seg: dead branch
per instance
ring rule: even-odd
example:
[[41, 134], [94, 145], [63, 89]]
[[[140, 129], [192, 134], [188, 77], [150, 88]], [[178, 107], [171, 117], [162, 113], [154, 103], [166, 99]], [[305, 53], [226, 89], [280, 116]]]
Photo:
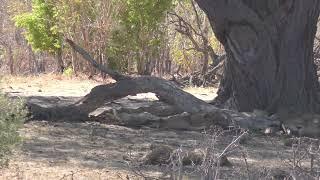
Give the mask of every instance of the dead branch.
[[110, 69], [109, 69], [102, 65], [98, 63], [97, 62], [97, 61], [93, 59], [91, 55], [86, 51], [76, 44], [71, 40], [70, 39], [66, 39], [66, 42], [76, 51], [81, 55], [82, 55], [84, 59], [91, 63], [94, 67], [107, 74], [108, 74], [114, 79], [118, 81], [119, 80], [130, 79], [130, 77], [128, 76], [126, 76]]
[[[37, 101], [33, 103], [28, 102], [29, 107], [34, 108], [39, 112], [47, 115], [47, 119], [63, 117], [67, 119], [74, 118], [81, 118], [85, 120], [91, 112], [111, 101], [125, 97], [129, 95], [135, 95], [141, 93], [152, 92], [156, 94], [160, 101], [162, 101], [173, 106], [179, 110], [187, 113], [187, 117], [183, 115], [184, 119], [178, 119], [178, 121], [184, 121], [190, 125], [190, 129], [195, 129], [195, 127], [200, 127], [204, 125], [207, 127], [211, 125], [219, 125], [225, 128], [232, 126], [258, 130], [264, 129], [269, 127], [280, 126], [278, 121], [271, 120], [267, 117], [257, 117], [248, 113], [245, 114], [228, 110], [216, 108], [216, 107], [205, 102], [182, 90], [173, 83], [169, 81], [155, 77], [147, 76], [131, 78], [110, 70], [95, 62], [95, 60], [83, 49], [79, 46], [74, 44], [70, 39], [68, 43], [87, 60], [106, 73], [110, 73], [117, 81], [116, 83], [97, 86], [91, 90], [91, 92], [79, 101], [70, 105], [45, 105], [45, 106]], [[174, 118], [170, 121], [176, 121]]]

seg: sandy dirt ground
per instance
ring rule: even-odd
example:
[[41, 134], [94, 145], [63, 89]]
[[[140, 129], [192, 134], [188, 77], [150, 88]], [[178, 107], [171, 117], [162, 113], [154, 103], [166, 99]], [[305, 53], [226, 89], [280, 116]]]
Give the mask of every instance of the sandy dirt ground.
[[[151, 144], [165, 144], [174, 147], [193, 148], [204, 142], [204, 134], [199, 132], [175, 131], [145, 128], [136, 129], [119, 126], [102, 124], [95, 122], [78, 123], [62, 122], [49, 122], [40, 120], [26, 123], [21, 131], [23, 138], [23, 143], [15, 150], [8, 167], [0, 170], [0, 179], [44, 180], [57, 179], [104, 179], [108, 180], [119, 179], [144, 179], [135, 174], [130, 167], [125, 157], [129, 154], [135, 154], [136, 157], [143, 157], [148, 150]], [[100, 82], [78, 79], [67, 79], [51, 75], [46, 76], [22, 78], [16, 77], [5, 77], [2, 79], [1, 88], [3, 92], [28, 96], [35, 95], [42, 96], [65, 96], [80, 97], [89, 92], [91, 88], [102, 83]], [[248, 158], [246, 158], [250, 172], [257, 172], [265, 168], [274, 169], [287, 169], [289, 165], [282, 159], [289, 159], [291, 154], [290, 150], [291, 148], [284, 145], [282, 138], [276, 136], [270, 137], [262, 135], [256, 135], [253, 137], [249, 137], [247, 141], [242, 147]], [[245, 162], [241, 155], [234, 155], [228, 157], [233, 166], [226, 169], [226, 171], [242, 171], [245, 177], [245, 170], [248, 170]], [[215, 95], [215, 89], [207, 89], [189, 88], [186, 90], [205, 100], [211, 100]], [[221, 152], [229, 143], [233, 137], [226, 137], [222, 140], [220, 140], [217, 146], [217, 152]], [[159, 169], [154, 168], [144, 170], [154, 176], [159, 175]], [[183, 179], [198, 179], [200, 178], [190, 176]]]

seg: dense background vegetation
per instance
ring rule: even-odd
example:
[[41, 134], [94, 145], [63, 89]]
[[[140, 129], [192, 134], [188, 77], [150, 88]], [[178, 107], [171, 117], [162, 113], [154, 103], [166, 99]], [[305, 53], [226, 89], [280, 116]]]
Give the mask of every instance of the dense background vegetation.
[[[21, 0], [0, 0], [0, 61], [1, 73], [15, 75], [35, 75], [52, 72], [61, 73], [68, 76], [83, 74], [90, 76], [99, 75], [98, 71], [93, 68], [64, 42], [64, 38], [69, 38], [89, 51], [99, 62], [111, 68], [128, 74], [151, 75], [163, 77], [170, 77], [175, 74], [186, 74], [196, 71], [207, 72], [208, 64], [213, 63], [216, 53], [222, 54], [223, 50], [215, 38], [205, 15], [193, 0], [180, 1], [166, 0], [122, 0], [118, 1], [110, 0]], [[5, 164], [13, 146], [18, 143], [20, 139], [17, 131], [21, 127], [26, 115], [22, 102], [12, 101], [0, 94], [0, 165]], [[102, 72], [101, 77], [107, 77]]]
[[213, 35], [208, 21], [206, 17], [193, 0], [182, 1], [154, 0], [126, 0], [116, 1], [108, 0], [104, 1], [94, 0], [62, 0], [58, 1], [48, 0], [1, 0], [1, 14], [2, 18], [0, 22], [0, 56], [2, 72], [6, 71], [12, 74], [34, 74], [46, 72], [64, 72], [68, 74], [86, 73], [90, 75], [99, 74], [66, 45], [62, 40], [67, 37], [71, 39], [89, 51], [100, 63], [122, 72], [161, 76], [199, 71], [206, 72], [208, 64], [214, 61], [215, 54], [222, 54], [223, 50]]

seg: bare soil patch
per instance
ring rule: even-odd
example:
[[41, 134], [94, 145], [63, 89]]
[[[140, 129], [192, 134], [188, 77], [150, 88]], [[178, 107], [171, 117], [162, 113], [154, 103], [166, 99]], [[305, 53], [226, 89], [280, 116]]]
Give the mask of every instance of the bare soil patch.
[[[92, 80], [88, 80], [82, 77], [74, 78], [68, 78], [60, 75], [50, 74], [45, 74], [47, 75], [35, 76], [24, 77], [16, 76], [6, 76], [2, 77], [0, 86], [3, 92], [9, 93], [13, 95], [30, 96], [63, 96], [78, 97], [83, 96], [88, 93], [89, 93], [91, 89], [97, 85], [103, 83]], [[106, 80], [106, 83], [110, 82], [112, 80]]]
[[[15, 151], [8, 168], [0, 170], [0, 179], [27, 179], [25, 180], [59, 179], [144, 179], [135, 174], [127, 163], [131, 162], [126, 158], [131, 155], [139, 159], [146, 155], [150, 148], [154, 144], [159, 144], [168, 145], [174, 148], [191, 149], [202, 146], [205, 138], [204, 132], [184, 131], [177, 131], [144, 127], [146, 128], [131, 128], [109, 124], [104, 124], [96, 122], [75, 123], [69, 122], [52, 122], [38, 120], [26, 123], [20, 133], [24, 138], [22, 145]], [[239, 153], [236, 153], [227, 157], [233, 166], [223, 168], [223, 171], [232, 179], [246, 179], [247, 170], [261, 178], [263, 173], [275, 170], [286, 170], [290, 169], [290, 164], [285, 161], [292, 158], [292, 148], [285, 145], [284, 137], [276, 136], [268, 136], [257, 133], [250, 135], [242, 145], [243, 152], [246, 153], [248, 166]], [[18, 94], [24, 96], [54, 96], [79, 97], [84, 95], [89, 92], [91, 88], [99, 84], [98, 82], [78, 79], [52, 78], [52, 76], [46, 76], [39, 78], [34, 78], [4, 77], [1, 85], [4, 92], [14, 94]], [[209, 100], [213, 98], [215, 93], [215, 89], [206, 89], [190, 88], [185, 90], [205, 100]], [[220, 139], [219, 140], [216, 147], [217, 153], [222, 152], [234, 137], [231, 134]], [[159, 166], [145, 166], [143, 171], [155, 177], [160, 176], [163, 168]], [[186, 175], [184, 179], [200, 179], [195, 175]]]

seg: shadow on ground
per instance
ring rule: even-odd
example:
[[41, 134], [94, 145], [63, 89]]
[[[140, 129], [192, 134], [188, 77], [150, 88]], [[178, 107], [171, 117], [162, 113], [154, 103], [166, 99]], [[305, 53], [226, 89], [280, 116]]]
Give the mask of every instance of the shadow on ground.
[[[133, 173], [129, 167], [126, 158], [129, 153], [136, 158], [142, 158], [149, 151], [151, 144], [162, 144], [169, 145], [175, 148], [181, 147], [188, 149], [196, 148], [201, 146], [205, 140], [205, 136], [202, 132], [188, 131], [179, 131], [160, 129], [154, 129], [146, 127], [137, 129], [95, 122], [78, 122], [65, 120], [61, 121], [43, 121], [38, 118], [37, 121], [30, 121], [26, 123], [21, 131], [24, 140], [20, 150], [16, 153], [14, 170], [9, 168], [7, 172], [11, 172], [15, 171], [20, 172], [26, 176], [29, 175], [34, 179], [58, 179], [63, 178], [65, 174], [79, 170], [87, 169], [88, 172], [97, 171], [98, 176], [91, 176], [88, 178], [109, 179], [113, 178], [101, 178], [101, 171], [106, 172], [106, 167], [108, 172], [114, 170], [125, 171], [125, 175]], [[243, 147], [247, 152], [247, 161], [252, 171], [267, 167], [275, 169], [284, 167], [279, 156], [283, 156], [282, 160], [291, 155], [286, 150], [290, 149], [284, 146], [279, 137], [268, 137], [260, 135], [255, 135], [249, 138]], [[36, 96], [27, 97], [28, 102], [49, 108], [59, 105], [68, 105], [73, 103], [80, 99], [79, 97]], [[236, 154], [230, 157], [230, 161], [234, 166], [226, 171], [232, 171], [236, 169], [245, 173], [245, 162], [240, 158], [242, 154]], [[232, 140], [233, 136], [225, 136], [216, 145], [217, 152], [221, 152]], [[119, 174], [116, 174], [114, 179], [122, 179]], [[160, 172], [157, 168], [151, 172]], [[31, 179], [27, 178], [22, 177], [22, 179]], [[279, 154], [280, 151], [285, 153]], [[17, 177], [21, 178], [18, 173]], [[50, 176], [47, 174], [54, 174]]]

